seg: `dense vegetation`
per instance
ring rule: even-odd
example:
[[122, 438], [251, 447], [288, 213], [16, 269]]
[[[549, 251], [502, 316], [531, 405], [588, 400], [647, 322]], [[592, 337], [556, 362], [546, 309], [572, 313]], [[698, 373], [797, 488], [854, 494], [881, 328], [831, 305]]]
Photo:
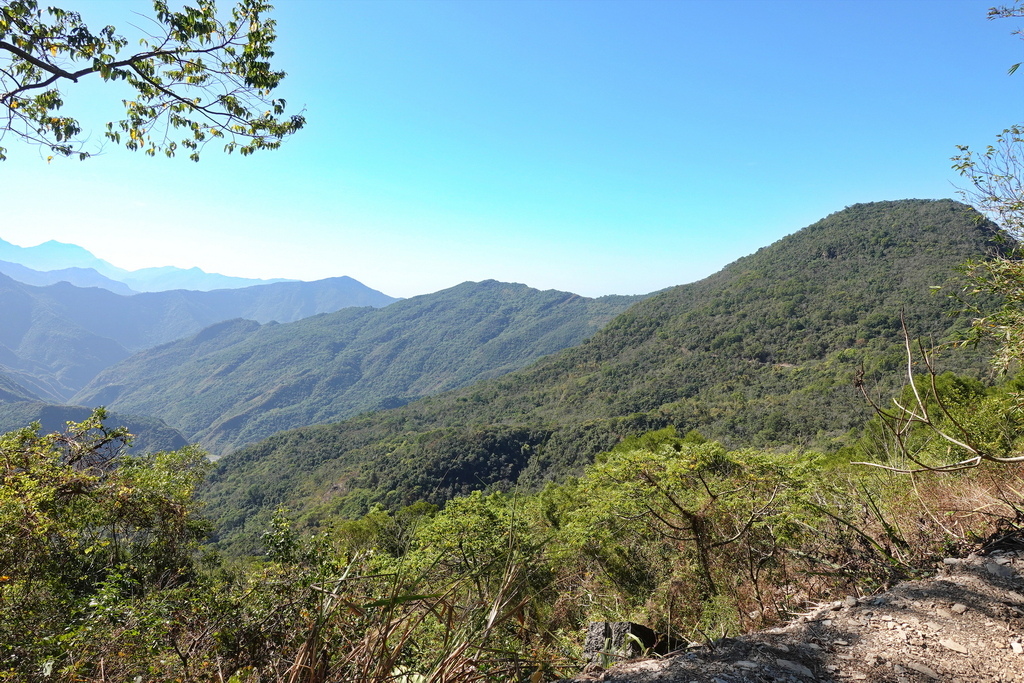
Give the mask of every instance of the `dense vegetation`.
[[535, 359], [581, 342], [641, 297], [607, 297], [591, 299], [565, 292], [535, 290], [523, 285], [490, 281], [462, 284], [446, 290], [397, 302], [381, 309], [352, 308], [280, 325], [260, 325], [248, 320], [232, 320], [206, 329], [196, 335], [137, 354], [100, 373], [74, 400], [87, 405], [101, 405], [137, 414], [157, 415], [212, 452], [225, 453], [285, 429], [340, 420], [371, 409], [399, 406], [415, 399], [519, 369]]
[[[249, 548], [278, 505], [294, 507], [313, 525], [338, 514], [357, 516], [379, 501], [392, 510], [424, 499], [436, 504], [476, 489], [532, 488], [575, 472], [628, 435], [673, 425], [682, 433], [695, 429], [732, 447], [813, 447], [832, 452], [850, 446], [870, 410], [853, 383], [859, 378], [884, 395], [898, 388], [904, 363], [901, 311], [912, 334], [939, 342], [958, 337], [969, 322], [949, 315], [962, 305], [954, 298], [957, 264], [998, 250], [994, 228], [968, 207], [952, 201], [907, 201], [855, 205], [734, 263], [707, 280], [671, 289], [638, 303], [584, 343], [503, 377], [334, 425], [282, 433], [223, 459], [205, 493], [221, 542]], [[939, 355], [944, 368], [980, 375], [986, 364], [977, 350], [957, 349]]]
[[264, 322], [286, 322], [317, 313], [334, 311], [347, 306], [384, 306], [395, 300], [349, 278], [335, 278], [313, 282], [284, 282], [238, 289], [203, 292], [182, 290], [122, 296], [100, 288], [81, 288], [65, 283], [35, 288], [0, 274], [0, 314], [5, 322], [0, 328], [0, 370], [42, 399], [63, 402], [84, 387], [98, 372], [140, 350], [177, 339], [224, 320], [245, 317]]
[[[676, 639], [704, 641], [777, 621], [838, 592], [863, 593], [913, 575], [926, 563], [1001, 528], [1000, 537], [1016, 523], [1024, 470], [1005, 467], [914, 479], [849, 466], [812, 452], [727, 448], [692, 432], [681, 438], [670, 428], [626, 439], [576, 476], [528, 495], [476, 492], [450, 500], [443, 509], [423, 502], [390, 512], [377, 506], [358, 519], [331, 521], [319, 535], [302, 537], [285, 511], [277, 511], [261, 538], [260, 559], [241, 563], [198, 551], [205, 525], [196, 515], [195, 491], [206, 462], [194, 448], [131, 459], [118, 452], [123, 432], [104, 430], [95, 419], [50, 436], [27, 428], [0, 438], [0, 531], [7, 540], [0, 555], [0, 681], [290, 681], [310, 683], [343, 680], [375, 682], [545, 681], [580, 670], [582, 630], [588, 621], [634, 619]], [[944, 375], [939, 383], [950, 420], [962, 420], [982, 404], [1006, 405], [1024, 385], [1018, 381], [987, 390], [974, 380]], [[916, 431], [916, 451], [936, 464], [957, 457], [926, 428]], [[971, 430], [1021, 433], [1021, 424], [980, 418]], [[875, 428], [866, 431], [860, 447], [872, 454]]]

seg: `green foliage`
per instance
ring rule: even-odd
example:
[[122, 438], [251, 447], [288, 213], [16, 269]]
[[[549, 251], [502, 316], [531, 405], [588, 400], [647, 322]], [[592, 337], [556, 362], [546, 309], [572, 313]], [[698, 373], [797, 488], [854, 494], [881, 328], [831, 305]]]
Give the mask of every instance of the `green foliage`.
[[[106, 124], [105, 139], [152, 156], [160, 153], [173, 157], [181, 146], [195, 162], [209, 141], [224, 142], [224, 150], [248, 155], [260, 149], [276, 149], [286, 137], [304, 127], [303, 115], [284, 116], [286, 101], [269, 97], [286, 74], [271, 68], [275, 22], [266, 16], [272, 6], [261, 0], [241, 0], [225, 19], [217, 10], [215, 0], [204, 0], [175, 13], [164, 0], [153, 0], [154, 17], [137, 53], [127, 54], [128, 41], [109, 25], [95, 32], [85, 25], [78, 13], [52, 7], [42, 11], [35, 0], [13, 0], [0, 7], [0, 103], [6, 115], [0, 137], [10, 134], [48, 148], [52, 155], [88, 157], [79, 140], [83, 127], [75, 117], [61, 115], [64, 102], [62, 88], [90, 76], [127, 85], [131, 95], [124, 99], [124, 119]], [[5, 148], [0, 147], [0, 160], [4, 159]]]
[[998, 297], [1003, 304], [993, 310], [974, 309], [977, 315], [973, 322], [973, 329], [976, 339], [993, 341], [999, 346], [992, 359], [995, 366], [1003, 372], [1019, 368], [1024, 355], [1024, 261], [1020, 252], [1014, 252], [1008, 257], [969, 262], [967, 267], [974, 287], [972, 294], [988, 294]]
[[[30, 428], [0, 437], [0, 539], [0, 681], [186, 680], [289, 681], [312, 683], [340, 680], [446, 682], [544, 680], [578, 671], [581, 632], [589, 619], [636, 619], [676, 637], [711, 638], [789, 615], [837, 590], [871, 589], [912, 575], [916, 566], [971, 534], [991, 529], [991, 513], [1009, 521], [1017, 510], [1000, 491], [1021, 488], [1020, 472], [985, 482], [972, 471], [944, 490], [864, 472], [853, 478], [813, 454], [728, 449], [693, 432], [679, 438], [672, 428], [631, 436], [575, 477], [528, 495], [476, 492], [452, 498], [443, 509], [421, 502], [392, 512], [377, 506], [361, 518], [325, 524], [326, 534], [301, 534], [299, 520], [277, 507], [262, 536], [262, 558], [229, 562], [210, 552], [200, 559], [196, 542], [205, 527], [196, 517], [192, 495], [206, 462], [195, 448], [132, 459], [121, 454], [125, 431], [104, 428], [100, 413], [64, 433], [44, 435]], [[965, 496], [956, 517], [940, 519], [915, 499]], [[946, 393], [977, 397], [977, 384], [950, 377]]]
[[946, 472], [977, 466], [983, 462], [1007, 464], [1024, 460], [1024, 441], [1021, 430], [1024, 420], [1020, 390], [1021, 378], [988, 388], [976, 380], [947, 373], [935, 375], [924, 353], [922, 364], [929, 372], [912, 375], [900, 394], [887, 406], [875, 405], [876, 415], [865, 427], [860, 441], [851, 449], [860, 462], [905, 473], [929, 470]]
[[[550, 487], [539, 496], [548, 502], [545, 517], [556, 529], [562, 564], [588, 558], [583, 572], [591, 577], [585, 589], [593, 595], [618, 593], [627, 599], [626, 617], [658, 620], [663, 627], [688, 630], [692, 638], [700, 631], [737, 630], [740, 606], [751, 597], [746, 593], [754, 588], [763, 592], [785, 572], [787, 549], [801, 545], [815, 518], [805, 503], [811, 489], [818, 496], [833, 488], [824, 482], [816, 458], [793, 453], [781, 455], [752, 451], [727, 452], [719, 443], [677, 438], [671, 428], [628, 440], [603, 457], [571, 486], [571, 495], [552, 508], [550, 500], [561, 497], [558, 487]], [[604, 603], [596, 617], [622, 617], [622, 608]], [[653, 596], [665, 602], [651, 615]]]
[[[351, 552], [369, 552], [375, 570], [401, 576], [401, 591], [424, 596], [460, 578], [456, 592], [460, 604], [484, 603], [503, 584], [512, 565], [521, 581], [515, 628], [502, 632], [507, 647], [523, 652], [538, 646], [572, 660], [583, 628], [591, 620], [634, 620], [688, 639], [714, 638], [785, 618], [839, 592], [867, 592], [909, 577], [953, 547], [991, 528], [990, 512], [1006, 521], [1016, 516], [1011, 490], [1019, 485], [1019, 472], [997, 484], [974, 473], [922, 482], [845, 468], [813, 453], [777, 453], [747, 449], [731, 451], [717, 443], [665, 429], [631, 437], [586, 468], [580, 477], [550, 484], [534, 494], [475, 493], [451, 499], [441, 512], [417, 516], [404, 530], [402, 544], [394, 544], [394, 522], [404, 514], [375, 509], [362, 518], [333, 526], [329, 534]], [[436, 622], [417, 631], [419, 639], [442, 639]]]
[[0, 538], [5, 539], [0, 549], [0, 668], [33, 679], [40, 671], [85, 672], [93, 665], [83, 661], [96, 639], [117, 633], [117, 638], [139, 639], [156, 622], [138, 623], [128, 615], [136, 601], [147, 601], [153, 589], [171, 591], [191, 580], [195, 547], [209, 527], [194, 515], [191, 496], [206, 470], [206, 456], [192, 448], [132, 458], [121, 453], [129, 437], [125, 429], [108, 429], [101, 424], [105, 414], [100, 410], [83, 423], [69, 423], [66, 433], [40, 434], [33, 426], [0, 437]]
[[[220, 528], [220, 541], [232, 545], [263, 528], [276, 504], [285, 503], [313, 520], [336, 514], [359, 515], [376, 502], [396, 508], [423, 498], [437, 504], [452, 495], [489, 487], [533, 489], [575, 472], [628, 435], [674, 425], [682, 434], [693, 429], [730, 447], [812, 447], [833, 452], [848, 444], [872, 413], [853, 383], [860, 376], [882, 396], [897, 391], [902, 367], [900, 310], [905, 308], [913, 334], [943, 342], [963, 337], [966, 321], [949, 317], [960, 306], [955, 299], [933, 293], [936, 286], [958, 291], [956, 266], [997, 246], [995, 228], [956, 201], [912, 201], [857, 204], [732, 264], [709, 279], [661, 292], [636, 304], [582, 344], [546, 358], [525, 369], [461, 389], [328, 426], [280, 434], [224, 458], [204, 495]], [[981, 376], [986, 363], [979, 348], [946, 349], [939, 359], [943, 368]]]
[[[1024, 141], [1024, 125], [1015, 124], [997, 134], [995, 143], [980, 152], [963, 145], [958, 146], [959, 153], [953, 159], [953, 166], [970, 184], [959, 193], [981, 213], [995, 221], [1011, 238], [1020, 242], [1024, 237], [1024, 171], [1020, 152]], [[1024, 356], [1024, 261], [1020, 249], [993, 255], [986, 260], [969, 262], [968, 269], [974, 288], [973, 294], [983, 293], [996, 295], [1004, 303], [993, 311], [977, 307], [973, 328], [976, 337], [996, 340], [999, 350], [994, 358], [995, 365], [1003, 370], [1018, 366]], [[989, 11], [989, 19], [1019, 17], [1024, 16], [1024, 3], [1018, 1], [1006, 6], [993, 7]], [[1019, 63], [1010, 68], [1011, 75], [1020, 67]], [[1019, 29], [1013, 35], [1024, 36]]]

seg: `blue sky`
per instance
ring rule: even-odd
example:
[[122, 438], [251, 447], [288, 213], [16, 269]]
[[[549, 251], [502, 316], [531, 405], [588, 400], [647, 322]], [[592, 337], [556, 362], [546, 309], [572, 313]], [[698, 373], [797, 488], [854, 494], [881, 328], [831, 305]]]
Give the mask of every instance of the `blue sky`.
[[[1024, 22], [986, 20], [990, 0], [703, 1], [499, 0], [279, 0], [273, 14], [278, 22], [278, 63], [289, 75], [277, 93], [307, 114], [309, 125], [280, 150], [239, 159], [208, 150], [201, 161], [154, 159], [111, 148], [92, 160], [42, 162], [39, 150], [5, 139], [10, 159], [0, 165], [4, 202], [0, 238], [26, 247], [50, 239], [79, 244], [122, 268], [173, 265], [242, 276], [312, 279], [346, 274], [394, 296], [410, 296], [489, 277], [589, 295], [643, 293], [698, 279], [850, 203], [954, 196], [956, 178], [949, 165], [957, 143], [981, 147], [1024, 114], [1024, 72], [1008, 77], [1007, 66], [1024, 58], [1024, 42], [1010, 33]], [[97, 139], [120, 94], [93, 82], [68, 91], [68, 112], [80, 112]], [[87, 20], [123, 27], [148, 11], [148, 3], [131, 0], [75, 0]]]

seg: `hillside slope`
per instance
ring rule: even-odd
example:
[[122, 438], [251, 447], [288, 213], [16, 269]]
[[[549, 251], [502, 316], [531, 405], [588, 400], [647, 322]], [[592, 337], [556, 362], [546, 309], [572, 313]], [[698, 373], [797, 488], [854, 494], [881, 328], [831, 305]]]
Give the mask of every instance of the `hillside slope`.
[[[883, 394], [899, 385], [903, 362], [899, 315], [903, 308], [912, 333], [940, 340], [954, 335], [965, 322], [949, 316], [959, 304], [931, 290], [955, 277], [957, 264], [996, 249], [994, 227], [968, 207], [950, 200], [908, 200], [857, 205], [847, 208], [734, 263], [703, 281], [674, 288], [638, 303], [585, 343], [544, 359], [526, 369], [462, 389], [340, 423], [279, 434], [225, 458], [210, 480], [206, 497], [225, 538], [261, 530], [271, 509], [283, 503], [306, 512], [312, 521], [325, 515], [358, 513], [374, 501], [397, 507], [421, 499], [437, 501], [478, 488], [536, 484], [574, 471], [626, 435], [672, 424], [683, 433], [695, 428], [730, 445], [807, 445], [833, 450], [867, 417], [867, 407], [851, 384], [860, 370]], [[946, 354], [946, 366], [980, 373], [985, 364], [976, 353]]]
[[641, 297], [608, 297], [590, 299], [566, 292], [534, 290], [524, 285], [488, 281], [462, 284], [446, 290], [401, 301], [381, 309], [348, 309], [281, 325], [235, 320], [215, 325], [194, 336], [139, 353], [100, 373], [73, 401], [161, 417], [215, 453], [223, 453], [285, 429], [339, 420], [369, 409], [402, 405], [412, 400], [521, 368], [536, 359], [580, 342]]
[[38, 400], [38, 397], [6, 375], [0, 373], [0, 403], [23, 401], [33, 401]]
[[141, 350], [192, 334], [216, 322], [241, 317], [264, 322], [290, 322], [306, 316], [352, 306], [384, 306], [396, 300], [346, 277], [309, 282], [285, 282], [239, 289], [204, 292], [181, 290], [122, 296], [97, 287], [82, 288], [63, 282], [43, 287], [27, 285], [0, 274], [0, 317], [5, 321], [0, 330], [0, 370], [42, 398], [61, 403], [83, 388], [99, 371]]

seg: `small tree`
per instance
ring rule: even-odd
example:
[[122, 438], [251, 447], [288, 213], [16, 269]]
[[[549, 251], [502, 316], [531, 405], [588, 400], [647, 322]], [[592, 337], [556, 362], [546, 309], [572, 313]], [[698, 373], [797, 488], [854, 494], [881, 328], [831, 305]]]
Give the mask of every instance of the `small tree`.
[[[139, 52], [125, 53], [128, 42], [112, 25], [93, 32], [77, 13], [53, 7], [40, 11], [36, 0], [11, 0], [0, 5], [0, 109], [4, 118], [0, 125], [0, 141], [8, 134], [48, 148], [52, 156], [91, 156], [82, 149], [82, 127], [77, 117], [62, 115], [64, 87], [94, 75], [108, 82], [121, 81], [130, 88], [122, 120], [106, 123], [105, 139], [133, 150], [173, 156], [181, 146], [195, 162], [204, 146], [214, 140], [223, 141], [225, 152], [239, 151], [243, 156], [262, 149], [276, 149], [286, 137], [300, 129], [305, 121], [301, 114], [285, 117], [285, 100], [269, 97], [286, 74], [270, 67], [275, 22], [265, 16], [272, 6], [262, 0], [240, 0], [225, 19], [218, 13], [215, 0], [197, 0], [197, 5], [173, 13], [165, 0], [153, 0], [154, 14]], [[0, 146], [0, 160], [5, 159], [5, 148]]]
[[[953, 158], [953, 168], [970, 182], [960, 193], [966, 201], [999, 225], [1011, 239], [1019, 243], [1024, 236], [1024, 124], [1016, 124], [998, 134], [995, 143], [980, 152], [963, 145], [958, 146], [959, 154]], [[1019, 248], [1004, 256], [996, 256], [988, 260], [969, 263], [969, 272], [973, 279], [976, 293], [994, 293], [1003, 299], [1004, 304], [994, 312], [978, 316], [973, 327], [978, 336], [993, 339], [1000, 345], [994, 361], [1004, 370], [1024, 358], [1024, 256]], [[990, 8], [989, 19], [1024, 17], [1024, 1], [1018, 0], [1013, 5]], [[1010, 66], [1009, 73], [1014, 74], [1020, 63]], [[1024, 32], [1017, 30], [1014, 34], [1024, 36]]]
[[[864, 392], [879, 418], [879, 424], [888, 438], [889, 461], [905, 461], [912, 464], [859, 463], [905, 473], [928, 471], [948, 472], [973, 468], [984, 462], [1007, 464], [1024, 462], [1020, 441], [1019, 417], [1024, 409], [1024, 396], [1012, 392], [974, 401], [969, 405], [958, 405], [942, 395], [930, 354], [922, 345], [913, 343], [904, 325], [908, 380], [903, 397], [894, 399], [892, 408], [882, 408]], [[1009, 247], [982, 260], [968, 262], [966, 268], [970, 283], [968, 295], [992, 295], [1000, 304], [988, 311], [974, 306], [970, 341], [991, 341], [997, 346], [992, 361], [1001, 373], [1018, 369], [1024, 356], [1024, 251], [1020, 246], [1024, 233], [1024, 124], [1016, 124], [999, 133], [995, 142], [980, 152], [960, 144], [952, 165], [969, 183], [960, 191], [961, 197], [1002, 229]], [[989, 10], [989, 19], [1024, 17], [1024, 0]], [[936, 451], [945, 450], [945, 460], [936, 457]], [[1018, 69], [1019, 63], [1008, 68], [1011, 75]], [[924, 375], [914, 370], [924, 368]], [[1024, 37], [1024, 31], [1013, 32]]]
[[93, 665], [89, 652], [111, 640], [147, 637], [154, 629], [163, 630], [167, 620], [155, 620], [151, 628], [125, 626], [140, 622], [132, 601], [175, 589], [191, 581], [196, 547], [208, 527], [195, 514], [193, 494], [209, 463], [199, 450], [189, 447], [173, 452], [134, 457], [121, 452], [130, 437], [123, 428], [109, 429], [102, 424], [103, 410], [98, 410], [87, 422], [70, 424], [64, 433], [39, 434], [38, 425], [0, 436], [0, 581], [0, 659], [24, 681], [40, 671], [71, 669], [80, 673]]

